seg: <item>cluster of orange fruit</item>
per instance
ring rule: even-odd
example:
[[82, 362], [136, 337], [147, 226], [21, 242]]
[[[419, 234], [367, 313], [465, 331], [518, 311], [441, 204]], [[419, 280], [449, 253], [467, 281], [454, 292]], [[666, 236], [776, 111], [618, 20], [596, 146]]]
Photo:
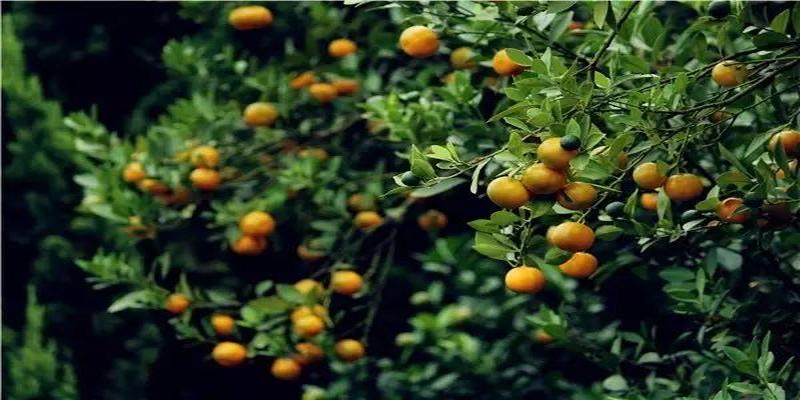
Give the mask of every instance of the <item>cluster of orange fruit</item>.
[[241, 217], [239, 224], [241, 235], [231, 246], [232, 250], [236, 253], [242, 255], [257, 255], [263, 252], [267, 246], [267, 237], [275, 232], [275, 220], [269, 213], [261, 211], [252, 211]]
[[[317, 304], [312, 307], [301, 306], [293, 310], [290, 315], [295, 334], [301, 339], [294, 347], [294, 355], [276, 358], [271, 365], [271, 372], [277, 379], [290, 380], [298, 378], [303, 367], [319, 363], [324, 357], [323, 348], [310, 340], [324, 330], [328, 311], [321, 305]], [[247, 350], [245, 346], [237, 342], [226, 340], [218, 343], [214, 346], [211, 356], [222, 367], [233, 367], [242, 364], [247, 357]], [[331, 288], [335, 293], [351, 296], [361, 289], [362, 279], [357, 273], [348, 270], [334, 271], [331, 281]], [[353, 362], [365, 356], [365, 346], [359, 341], [352, 339], [341, 339], [334, 346], [334, 352], [341, 361]], [[228, 314], [213, 314], [210, 319], [211, 325], [218, 336], [227, 337], [234, 333], [235, 327], [235, 319]], [[186, 311], [192, 303], [185, 294], [175, 293], [168, 296], [165, 307], [170, 313], [178, 315]], [[313, 292], [321, 295], [323, 291], [322, 284], [311, 279], [304, 279], [294, 285], [299, 292], [306, 294]]]

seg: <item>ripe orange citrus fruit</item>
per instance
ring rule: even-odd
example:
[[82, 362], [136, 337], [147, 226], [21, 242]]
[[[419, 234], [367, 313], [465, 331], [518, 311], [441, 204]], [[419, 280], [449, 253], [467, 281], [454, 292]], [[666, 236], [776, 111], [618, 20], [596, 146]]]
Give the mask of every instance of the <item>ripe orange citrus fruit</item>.
[[338, 79], [331, 82], [331, 83], [335, 88], [337, 92], [337, 95], [349, 95], [357, 93], [359, 90], [359, 85], [358, 81], [351, 79]]
[[352, 362], [362, 358], [365, 354], [364, 346], [361, 342], [351, 339], [344, 339], [337, 342], [334, 347], [334, 351], [338, 358], [347, 362]]
[[490, 182], [487, 188], [487, 195], [492, 202], [501, 208], [516, 209], [525, 205], [530, 201], [531, 196], [525, 187], [520, 181], [510, 177], [505, 176], [496, 178]]
[[542, 329], [536, 329], [533, 334], [534, 337], [534, 341], [539, 344], [545, 345], [546, 344], [552, 343], [554, 340], [553, 336], [548, 333]]
[[272, 234], [275, 229], [275, 220], [270, 214], [262, 211], [252, 211], [242, 217], [239, 222], [239, 227], [243, 235], [260, 237], [264, 237]]
[[328, 48], [329, 55], [336, 58], [339, 58], [347, 56], [356, 52], [358, 48], [357, 44], [353, 41], [349, 39], [344, 38], [340, 38], [330, 42]]
[[143, 167], [141, 163], [137, 162], [132, 162], [127, 164], [123, 171], [122, 176], [124, 181], [128, 183], [135, 183], [140, 181], [145, 178], [146, 175]]
[[442, 229], [446, 226], [448, 221], [446, 215], [440, 211], [436, 210], [428, 210], [419, 216], [417, 219], [418, 226], [423, 230], [427, 231], [437, 229]]
[[646, 210], [651, 211], [657, 211], [657, 197], [658, 197], [656, 193], [642, 193], [640, 197], [640, 203], [642, 207]]
[[325, 257], [325, 252], [317, 249], [312, 249], [305, 245], [302, 244], [297, 247], [297, 253], [299, 258], [304, 261], [311, 262], [315, 262]]
[[663, 185], [666, 180], [666, 176], [660, 171], [658, 165], [653, 162], [645, 162], [636, 167], [633, 172], [633, 180], [641, 189], [653, 190]]
[[212, 352], [212, 358], [220, 365], [224, 367], [231, 367], [239, 365], [243, 363], [247, 355], [247, 351], [245, 347], [238, 343], [228, 341], [217, 343]]
[[354, 218], [354, 225], [359, 229], [366, 231], [383, 224], [383, 217], [375, 211], [362, 211], [358, 212]]
[[331, 285], [334, 292], [342, 295], [351, 296], [359, 292], [362, 288], [363, 282], [361, 275], [353, 271], [348, 270], [334, 271], [331, 280]]
[[750, 211], [743, 207], [743, 200], [740, 198], [733, 197], [723, 200], [717, 207], [717, 214], [722, 221], [734, 224], [740, 224], [745, 222], [750, 217]]
[[187, 310], [191, 303], [187, 296], [180, 293], [175, 293], [168, 296], [165, 307], [170, 313], [175, 314], [180, 314]]
[[559, 266], [560, 269], [564, 274], [574, 278], [587, 278], [597, 269], [598, 261], [593, 255], [583, 252], [576, 252], [566, 261]]
[[281, 357], [274, 360], [271, 367], [271, 372], [274, 377], [281, 380], [295, 380], [300, 376], [302, 369], [300, 363], [292, 358], [286, 357]]
[[213, 168], [217, 166], [219, 162], [220, 156], [218, 151], [214, 147], [205, 145], [207, 146], [201, 146], [192, 151], [191, 156], [191, 161], [195, 167]]
[[310, 342], [301, 342], [296, 345], [295, 349], [297, 353], [294, 359], [302, 365], [310, 365], [318, 363], [324, 358], [324, 352], [322, 348], [315, 344]]
[[315, 83], [309, 86], [309, 92], [312, 97], [319, 102], [323, 104], [327, 104], [337, 97], [338, 92], [335, 86], [331, 84], [327, 83]]
[[768, 145], [769, 151], [774, 151], [778, 141], [780, 140], [788, 157], [796, 157], [800, 156], [800, 131], [787, 129], [773, 135], [770, 140]]
[[439, 42], [437, 34], [429, 28], [420, 25], [416, 25], [405, 29], [400, 36], [399, 42], [400, 46], [405, 53], [416, 58], [426, 58], [436, 53], [439, 47]]
[[[290, 315], [290, 319], [294, 324], [300, 319], [307, 316], [316, 316], [323, 319], [328, 317], [327, 311], [323, 305], [317, 304], [311, 307], [304, 305], [298, 307], [294, 309]], [[322, 293], [321, 291], [318, 293]]]
[[264, 237], [260, 237], [245, 235], [243, 235], [232, 244], [231, 247], [234, 253], [241, 255], [254, 256], [262, 253], [267, 247], [267, 241]]
[[492, 60], [492, 64], [493, 68], [498, 75], [505, 76], [511, 76], [516, 75], [520, 73], [524, 70], [524, 67], [512, 61], [508, 55], [506, 50], [502, 49], [495, 54]]
[[273, 20], [272, 12], [263, 6], [253, 6], [244, 6], [238, 7], [232, 10], [229, 15], [229, 22], [236, 30], [250, 30], [257, 29], [269, 26]]
[[567, 221], [555, 226], [549, 236], [551, 243], [560, 249], [571, 252], [578, 252], [587, 250], [594, 244], [594, 233], [591, 228], [583, 224], [575, 222]]
[[216, 170], [205, 168], [195, 168], [190, 174], [189, 178], [195, 188], [206, 191], [212, 191], [217, 189], [221, 183], [221, 178], [219, 174]]
[[538, 146], [537, 151], [538, 160], [549, 168], [562, 171], [569, 167], [569, 162], [578, 154], [577, 150], [567, 151], [561, 145], [561, 138], [553, 137], [545, 140]]
[[558, 170], [552, 169], [541, 163], [537, 163], [527, 168], [522, 177], [521, 181], [527, 190], [535, 194], [551, 194], [556, 192], [566, 185], [566, 175], [562, 172]]
[[451, 65], [456, 69], [470, 69], [475, 67], [476, 65], [475, 61], [473, 60], [474, 54], [471, 48], [467, 47], [461, 47], [456, 49], [451, 53], [450, 58]]
[[294, 323], [294, 330], [299, 336], [309, 338], [307, 337], [312, 337], [322, 332], [325, 326], [323, 320], [319, 317], [315, 315], [309, 315], [297, 319]]
[[243, 112], [243, 118], [246, 124], [252, 127], [272, 126], [277, 119], [279, 113], [273, 104], [265, 102], [256, 102], [248, 105]]
[[365, 195], [361, 193], [355, 193], [348, 197], [347, 203], [348, 207], [353, 211], [365, 211], [372, 210], [375, 206], [375, 202], [373, 198]]
[[666, 181], [664, 187], [666, 193], [669, 198], [676, 201], [684, 201], [693, 199], [701, 195], [703, 191], [703, 187], [701, 179], [693, 174], [686, 173], [684, 174], [671, 175]]
[[568, 184], [558, 193], [557, 198], [558, 203], [565, 208], [572, 210], [582, 210], [591, 206], [597, 200], [597, 190], [590, 184], [582, 182], [572, 182]]
[[317, 281], [313, 279], [302, 279], [294, 284], [294, 288], [304, 295], [306, 295], [313, 292], [317, 295], [322, 294], [324, 290], [323, 286]]
[[290, 82], [290, 87], [297, 90], [305, 88], [317, 82], [317, 79], [315, 75], [312, 71], [307, 71], [300, 74], [293, 78]]
[[160, 181], [156, 179], [150, 178], [144, 178], [137, 183], [137, 187], [142, 191], [147, 192], [154, 195], [163, 195], [169, 192], [169, 188], [165, 184]]
[[738, 64], [732, 61], [724, 61], [715, 65], [712, 70], [712, 79], [719, 85], [725, 87], [731, 87], [739, 85], [745, 81], [747, 77], [747, 70], [743, 64]]
[[211, 323], [214, 330], [217, 335], [224, 336], [230, 335], [234, 331], [235, 327], [235, 321], [231, 316], [223, 314], [214, 314], [211, 319]]
[[508, 289], [516, 293], [524, 293], [533, 294], [539, 292], [545, 285], [546, 281], [543, 273], [537, 268], [524, 265], [510, 269], [505, 276], [505, 284]]

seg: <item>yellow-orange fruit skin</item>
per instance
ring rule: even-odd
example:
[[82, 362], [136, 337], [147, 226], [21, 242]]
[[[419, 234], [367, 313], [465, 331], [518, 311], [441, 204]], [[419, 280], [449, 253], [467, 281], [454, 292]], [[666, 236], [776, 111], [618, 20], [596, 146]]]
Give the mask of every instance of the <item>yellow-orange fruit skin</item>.
[[591, 228], [583, 224], [575, 222], [567, 221], [555, 226], [549, 236], [551, 243], [560, 249], [571, 252], [578, 252], [587, 250], [594, 244], [594, 233]]
[[342, 360], [348, 362], [353, 362], [365, 356], [365, 350], [364, 346], [361, 342], [351, 339], [344, 339], [337, 342], [334, 347], [334, 351], [337, 357]]
[[788, 157], [796, 157], [800, 156], [800, 131], [790, 130], [784, 130], [772, 136], [768, 144], [768, 148], [771, 152], [775, 150], [779, 139], [780, 140]]
[[667, 178], [664, 174], [660, 172], [656, 163], [652, 162], [647, 162], [637, 166], [633, 172], [633, 180], [640, 188], [648, 190], [654, 190], [663, 185]]
[[558, 203], [565, 208], [572, 210], [582, 210], [591, 206], [596, 200], [598, 195], [596, 189], [591, 184], [580, 182], [573, 182], [568, 184], [558, 193], [557, 198]]
[[320, 103], [325, 104], [329, 103], [337, 97], [338, 93], [337, 89], [334, 85], [327, 83], [315, 83], [309, 86], [309, 92], [312, 98], [316, 100]]
[[544, 140], [537, 149], [537, 157], [540, 162], [552, 169], [563, 171], [569, 168], [569, 163], [577, 154], [576, 150], [569, 151], [564, 149], [560, 144], [561, 138], [555, 137]]
[[243, 235], [230, 246], [234, 253], [242, 255], [253, 256], [260, 254], [266, 250], [267, 246], [267, 240], [263, 237], [259, 237]]
[[274, 105], [266, 102], [256, 102], [248, 105], [243, 112], [243, 119], [248, 126], [255, 127], [264, 127], [273, 125], [278, 117], [278, 112]]
[[720, 219], [731, 224], [741, 224], [747, 221], [750, 215], [750, 210], [744, 210], [735, 214], [736, 210], [743, 206], [743, 200], [740, 198], [732, 197], [724, 200], [717, 206], [717, 214]]
[[522, 265], [511, 269], [507, 272], [504, 279], [506, 287], [510, 290], [516, 293], [529, 294], [534, 294], [540, 291], [545, 285], [546, 281], [543, 273], [538, 268]]
[[523, 206], [529, 202], [531, 197], [524, 185], [518, 180], [508, 177], [498, 177], [491, 181], [487, 188], [487, 194], [489, 198], [493, 203], [502, 208], [512, 209], [516, 209]]
[[282, 380], [295, 380], [301, 375], [302, 367], [300, 363], [293, 358], [285, 357], [274, 359], [270, 370], [272, 375], [276, 378]]
[[328, 47], [328, 51], [330, 56], [337, 58], [344, 57], [355, 53], [358, 49], [357, 45], [354, 41], [345, 38], [341, 38], [331, 41]]
[[180, 314], [187, 310], [191, 303], [187, 296], [180, 293], [175, 293], [168, 296], [165, 307], [168, 311], [173, 314]]
[[324, 357], [324, 350], [315, 344], [310, 342], [301, 342], [296, 345], [295, 349], [297, 353], [293, 358], [303, 366], [308, 365], [316, 364], [322, 361]]
[[214, 330], [217, 335], [224, 336], [230, 335], [235, 329], [235, 320], [231, 316], [222, 314], [214, 314], [211, 319], [211, 323]]
[[229, 24], [238, 30], [250, 30], [263, 28], [271, 25], [273, 18], [271, 11], [263, 6], [252, 5], [238, 7], [232, 10], [229, 15]]
[[520, 73], [524, 70], [524, 67], [512, 61], [510, 57], [508, 56], [507, 51], [504, 49], [497, 52], [494, 56], [492, 60], [492, 66], [495, 71], [498, 75], [505, 76], [512, 76], [516, 75]]
[[556, 192], [563, 188], [567, 183], [566, 176], [562, 171], [552, 169], [541, 163], [537, 163], [527, 168], [522, 175], [521, 181], [527, 190], [535, 194], [551, 194]]
[[745, 81], [747, 77], [747, 72], [744, 66], [731, 61], [724, 61], [715, 65], [712, 70], [712, 79], [719, 85], [723, 87], [731, 87], [739, 85]]
[[246, 358], [247, 352], [246, 348], [242, 345], [238, 343], [226, 341], [218, 343], [214, 348], [212, 352], [212, 357], [220, 366], [227, 367], [233, 367], [242, 364]]
[[596, 271], [598, 264], [598, 260], [591, 254], [583, 252], [576, 252], [566, 261], [559, 266], [560, 269], [564, 274], [574, 278], [586, 278]]
[[438, 51], [439, 46], [439, 42], [437, 34], [429, 28], [420, 25], [416, 25], [405, 29], [401, 34], [399, 40], [400, 47], [408, 55], [417, 58], [423, 58], [430, 57]]
[[646, 210], [651, 211], [657, 211], [657, 193], [643, 193], [640, 197], [640, 203], [642, 207]]
[[332, 274], [331, 283], [332, 288], [335, 293], [347, 296], [351, 296], [359, 292], [363, 285], [363, 279], [360, 274], [353, 271], [344, 270], [342, 271], [336, 271]]
[[135, 183], [140, 181], [145, 178], [146, 175], [143, 167], [141, 163], [137, 162], [130, 162], [124, 169], [122, 175], [124, 181], [128, 183]]
[[262, 211], [252, 211], [243, 216], [240, 220], [239, 225], [242, 234], [250, 236], [264, 237], [272, 234], [275, 229], [275, 220], [270, 214]]
[[690, 174], [679, 174], [668, 177], [664, 185], [664, 190], [669, 198], [676, 201], [685, 201], [693, 199], [701, 195], [703, 191], [702, 181], [696, 175]]
[[362, 211], [358, 212], [354, 218], [354, 224], [358, 229], [366, 231], [376, 227], [383, 224], [383, 217], [375, 211]]

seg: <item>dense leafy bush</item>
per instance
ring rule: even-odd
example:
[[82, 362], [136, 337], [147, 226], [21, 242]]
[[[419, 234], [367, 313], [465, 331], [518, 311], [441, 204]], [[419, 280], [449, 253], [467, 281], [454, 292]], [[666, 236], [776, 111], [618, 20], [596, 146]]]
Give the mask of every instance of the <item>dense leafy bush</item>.
[[[461, 2], [335, 5], [320, 3], [250, 5], [187, 3], [180, 13], [200, 26], [198, 33], [169, 42], [162, 53], [171, 88], [161, 115], [145, 123], [141, 114], [130, 132], [112, 133], [90, 114], [72, 114], [64, 120], [82, 161], [75, 179], [85, 193], [77, 215], [110, 224], [98, 253], [77, 262], [96, 288], [118, 294], [108, 310], [151, 309], [156, 321], [166, 316], [176, 337], [223, 366], [300, 383], [304, 399], [381, 398], [762, 399], [796, 398], [800, 393], [796, 369], [800, 258], [798, 158], [800, 151], [800, 6], [786, 3], [567, 2]], [[254, 385], [248, 372], [236, 384]]]

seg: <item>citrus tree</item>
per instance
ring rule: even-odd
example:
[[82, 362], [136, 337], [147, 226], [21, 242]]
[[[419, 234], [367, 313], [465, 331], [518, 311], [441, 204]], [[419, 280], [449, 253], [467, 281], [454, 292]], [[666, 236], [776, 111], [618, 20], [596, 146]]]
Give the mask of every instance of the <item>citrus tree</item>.
[[[305, 398], [567, 398], [684, 399], [795, 398], [800, 388], [792, 358], [797, 354], [800, 189], [797, 183], [800, 101], [800, 7], [791, 4], [604, 2], [470, 2], [333, 5], [318, 3], [287, 5], [186, 4], [181, 13], [201, 26], [201, 33], [168, 43], [162, 58], [180, 95], [165, 101], [161, 115], [132, 132], [113, 134], [86, 113], [67, 117], [77, 147], [93, 164], [74, 178], [85, 190], [80, 210], [112, 224], [101, 251], [78, 263], [98, 288], [114, 288], [120, 293], [109, 312], [142, 307], [167, 315], [177, 338], [202, 348], [221, 368], [247, 365], [269, 371], [277, 379], [303, 382]], [[396, 299], [408, 294], [413, 312]]]

